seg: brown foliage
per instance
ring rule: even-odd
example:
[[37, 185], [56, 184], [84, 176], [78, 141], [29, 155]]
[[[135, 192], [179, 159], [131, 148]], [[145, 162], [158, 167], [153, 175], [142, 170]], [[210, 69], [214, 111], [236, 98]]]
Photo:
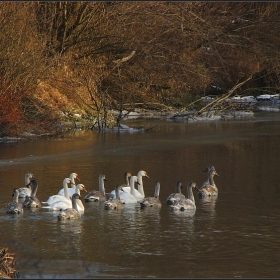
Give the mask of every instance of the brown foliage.
[[[0, 127], [27, 121], [32, 124], [56, 119], [56, 112], [65, 107], [59, 96], [64, 95], [71, 106], [71, 110], [78, 108], [89, 114], [106, 114], [106, 110], [111, 108], [121, 110], [124, 104], [147, 103], [155, 102], [170, 106], [184, 106], [201, 96], [211, 93], [210, 83], [219, 86], [225, 94], [239, 82], [253, 76], [251, 80], [237, 89], [239, 94], [259, 94], [263, 89], [275, 92], [279, 91], [279, 82], [280, 78], [279, 65], [280, 58], [279, 19], [280, 8], [277, 2], [172, 2], [38, 2], [2, 3], [0, 10], [0, 74], [5, 83], [1, 82], [0, 95], [4, 103], [14, 107], [3, 111]], [[46, 102], [37, 94], [43, 82], [53, 93], [48, 95], [50, 102]], [[25, 106], [22, 113], [22, 102], [32, 103], [32, 106]], [[47, 107], [54, 112], [48, 113]], [[54, 94], [59, 90], [59, 95]]]

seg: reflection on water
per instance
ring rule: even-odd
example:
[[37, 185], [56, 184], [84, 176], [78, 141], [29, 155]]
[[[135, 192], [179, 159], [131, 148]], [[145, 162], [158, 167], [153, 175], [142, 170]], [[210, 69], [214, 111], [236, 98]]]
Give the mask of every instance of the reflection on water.
[[[57, 140], [46, 140], [16, 145], [0, 144], [0, 174], [1, 178], [0, 199], [0, 238], [2, 247], [7, 246], [10, 252], [16, 253], [17, 267], [22, 278], [126, 278], [130, 277], [175, 278], [233, 278], [278, 277], [280, 273], [278, 262], [279, 235], [280, 231], [277, 226], [280, 216], [280, 190], [279, 186], [280, 174], [278, 168], [280, 164], [280, 117], [267, 115], [267, 117], [250, 121], [232, 121], [205, 123], [187, 123], [145, 120], [143, 124], [154, 128], [146, 132], [136, 133], [116, 132], [79, 132], [66, 138]], [[151, 179], [144, 178], [144, 187], [146, 196], [154, 196], [154, 182], [159, 181], [161, 185], [160, 196], [162, 207], [141, 209], [139, 204], [126, 205], [122, 210], [104, 210], [103, 203], [90, 202], [85, 204], [85, 211], [80, 219], [72, 221], [57, 221], [57, 212], [44, 209], [26, 209], [22, 215], [9, 215], [5, 213], [6, 204], [12, 200], [13, 187], [22, 187], [24, 183], [24, 174], [29, 171], [35, 175], [39, 183], [37, 195], [42, 202], [61, 189], [63, 179], [73, 172], [78, 173], [81, 181], [88, 190], [98, 189], [98, 177], [101, 173], [106, 175], [106, 192], [112, 191], [117, 183], [122, 183], [124, 171], [131, 171], [135, 176], [139, 170], [146, 170]], [[184, 186], [192, 180], [202, 184], [207, 178], [203, 170], [210, 165], [214, 165], [220, 177], [214, 179], [219, 191], [218, 197], [199, 198], [194, 191], [196, 206], [195, 211], [172, 211], [165, 201], [169, 194], [174, 192], [176, 180], [180, 178]], [[129, 125], [141, 126], [141, 121], [132, 121]], [[181, 190], [186, 196], [186, 187]]]

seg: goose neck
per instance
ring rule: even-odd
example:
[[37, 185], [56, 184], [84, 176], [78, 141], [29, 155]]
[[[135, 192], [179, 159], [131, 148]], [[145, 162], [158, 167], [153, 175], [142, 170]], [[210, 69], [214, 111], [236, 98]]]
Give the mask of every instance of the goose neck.
[[103, 194], [105, 195], [105, 192], [104, 181], [103, 177], [100, 177], [99, 180], [99, 191]]
[[120, 199], [119, 185], [118, 187], [118, 185], [115, 187], [116, 199]]
[[14, 195], [13, 201], [16, 203], [18, 203], [19, 193], [19, 191], [17, 190], [15, 190]]
[[63, 183], [64, 195], [66, 198], [70, 200], [70, 196], [67, 182], [64, 181]]
[[76, 210], [77, 211], [78, 211], [77, 198], [74, 198], [73, 196], [72, 201], [72, 208]]
[[188, 187], [187, 191], [188, 199], [192, 200], [194, 203], [194, 197], [192, 188], [192, 184], [189, 184]]
[[209, 183], [209, 184], [215, 186], [214, 177], [214, 173], [213, 175], [210, 171], [208, 177]]
[[135, 181], [137, 180], [134, 180], [138, 177], [135, 178], [133, 175], [130, 179], [130, 190], [131, 196], [132, 194], [135, 198], [136, 197], [135, 188], [134, 189]]
[[143, 182], [142, 175], [138, 173], [138, 177], [137, 175], [138, 179], [138, 184], [139, 182], [138, 186], [138, 190], [140, 194], [144, 197], [145, 197], [143, 185]]
[[158, 184], [157, 182], [155, 189], [154, 197], [159, 198], [160, 188], [159, 182]]
[[34, 180], [32, 182], [32, 186], [31, 195], [30, 195], [33, 199], [35, 197], [37, 192], [38, 186], [37, 182]]

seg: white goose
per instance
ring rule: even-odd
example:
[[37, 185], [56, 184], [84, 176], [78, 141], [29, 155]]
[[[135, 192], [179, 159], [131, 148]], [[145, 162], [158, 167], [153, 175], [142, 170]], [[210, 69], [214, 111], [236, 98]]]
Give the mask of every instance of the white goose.
[[[125, 191], [124, 192], [120, 186], [119, 191], [119, 196], [122, 203], [125, 204], [137, 203], [138, 201], [136, 195], [136, 191], [137, 191], [134, 186], [136, 182], [138, 185], [138, 177], [136, 176], [131, 176], [130, 181], [130, 192]], [[115, 198], [117, 197], [112, 197]]]
[[141, 208], [150, 207], [162, 207], [160, 199], [159, 201], [160, 186], [160, 182], [156, 182], [154, 196], [152, 197], [145, 197], [140, 203]]
[[[64, 210], [68, 208], [71, 208], [72, 203], [71, 199], [65, 199], [62, 195], [62, 199], [60, 200], [58, 200], [53, 203], [52, 203], [48, 206], [47, 206], [43, 208], [48, 208], [52, 210], [60, 210], [58, 211]], [[83, 184], [80, 184], [76, 185], [76, 193], [80, 195], [80, 190], [82, 190], [86, 191], [86, 189], [84, 185]], [[78, 211], [84, 211], [84, 206], [81, 200], [77, 200], [77, 205]], [[65, 188], [66, 193], [69, 191], [66, 189]]]
[[187, 191], [188, 197], [187, 199], [180, 200], [176, 202], [172, 205], [170, 207], [175, 210], [180, 210], [182, 211], [187, 210], [196, 209], [196, 206], [192, 189], [195, 188], [197, 188], [198, 189], [195, 182], [191, 181], [188, 185], [187, 187]]
[[99, 188], [98, 192], [97, 190], [90, 191], [84, 198], [84, 201], [87, 202], [93, 201], [94, 202], [105, 201], [106, 199], [104, 183], [104, 182], [108, 180], [106, 179], [104, 174], [100, 174], [99, 177]]
[[104, 202], [104, 206], [105, 210], [119, 209], [123, 209], [124, 208], [124, 204], [121, 202], [119, 193], [120, 187], [119, 185], [116, 185], [115, 190], [116, 198], [111, 198]]
[[[69, 195], [71, 200], [72, 195], [76, 192], [76, 185], [75, 180], [76, 178], [79, 182], [80, 180], [77, 173], [71, 173], [69, 176], [69, 177], [71, 180], [71, 188], [69, 188]], [[58, 193], [58, 195], [64, 195], [64, 188], [62, 188]]]
[[6, 208], [6, 213], [9, 214], [19, 214], [23, 213], [23, 204], [18, 201], [19, 196], [19, 192], [18, 189], [15, 188], [12, 197], [13, 195], [13, 201], [9, 203], [8, 204]]
[[33, 176], [34, 175], [30, 172], [27, 172], [25, 175], [25, 187], [22, 187], [18, 189], [19, 193], [19, 198], [25, 198], [27, 194], [29, 197], [31, 194], [31, 188], [29, 184], [31, 179]]
[[81, 215], [78, 209], [78, 202], [81, 201], [81, 198], [79, 194], [78, 193], [74, 193], [72, 196], [71, 203], [72, 201], [72, 207], [61, 211], [57, 216], [58, 220], [68, 220], [77, 219], [81, 217]]
[[44, 205], [50, 205], [58, 201], [67, 201], [71, 200], [69, 192], [68, 184], [71, 183], [71, 179], [69, 178], [65, 178], [63, 181], [63, 194], [58, 194], [50, 196], [47, 201], [43, 202]]
[[[149, 178], [149, 177], [146, 171], [142, 170], [140, 170], [137, 175], [138, 179], [137, 178], [138, 186], [138, 190], [135, 189], [135, 198], [138, 200], [136, 201], [140, 201], [145, 198], [144, 188], [143, 183], [143, 177]], [[131, 187], [126, 186], [124, 187], [123, 185], [122, 189], [125, 193], [126, 192], [130, 193], [131, 191]]]
[[177, 180], [176, 185], [175, 193], [170, 194], [167, 199], [167, 205], [172, 205], [178, 201], [184, 199], [185, 199], [185, 194], [184, 196], [181, 192], [182, 184], [180, 180]]
[[218, 189], [214, 181], [214, 175], [219, 176], [214, 167], [212, 166], [210, 167], [209, 167], [204, 171], [208, 171], [208, 180], [205, 182], [204, 182], [202, 186], [199, 190], [198, 195], [200, 198], [210, 196], [217, 196], [218, 194]]

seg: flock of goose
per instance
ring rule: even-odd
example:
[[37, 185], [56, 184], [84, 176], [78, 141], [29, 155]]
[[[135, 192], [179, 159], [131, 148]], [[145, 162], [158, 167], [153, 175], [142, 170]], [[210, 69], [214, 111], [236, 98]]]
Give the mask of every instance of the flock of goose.
[[[63, 180], [63, 188], [56, 194], [49, 197], [47, 201], [41, 202], [37, 196], [38, 185], [37, 180], [31, 172], [25, 173], [25, 187], [14, 189], [12, 202], [8, 203], [6, 210], [7, 214], [22, 214], [25, 208], [43, 208], [58, 211], [57, 220], [67, 220], [80, 218], [85, 209], [82, 200], [81, 191], [87, 192], [84, 198], [84, 202], [99, 202], [104, 204], [104, 210], [117, 209], [123, 209], [125, 204], [139, 203], [141, 208], [150, 207], [161, 207], [161, 201], [159, 200], [160, 188], [160, 182], [156, 182], [155, 187], [154, 196], [150, 197], [145, 196], [143, 184], [143, 177], [149, 178], [146, 171], [140, 170], [136, 177], [129, 172], [125, 172], [124, 177], [124, 184], [120, 184], [116, 185], [115, 189], [109, 193], [105, 193], [105, 184], [106, 178], [104, 174], [99, 174], [99, 186], [98, 190], [87, 191], [85, 185], [80, 183], [76, 184], [75, 180], [81, 181], [76, 173], [71, 173], [69, 177]], [[175, 192], [171, 194], [167, 197], [167, 204], [174, 210], [178, 210], [182, 211], [196, 208], [193, 189], [198, 189], [197, 195], [200, 198], [218, 195], [218, 189], [214, 181], [214, 175], [219, 176], [214, 166], [209, 166], [203, 171], [208, 173], [208, 178], [199, 189], [195, 182], [191, 181], [187, 187], [187, 197], [181, 192], [182, 184], [180, 180], [177, 180]], [[137, 183], [137, 188], [134, 187]]]

